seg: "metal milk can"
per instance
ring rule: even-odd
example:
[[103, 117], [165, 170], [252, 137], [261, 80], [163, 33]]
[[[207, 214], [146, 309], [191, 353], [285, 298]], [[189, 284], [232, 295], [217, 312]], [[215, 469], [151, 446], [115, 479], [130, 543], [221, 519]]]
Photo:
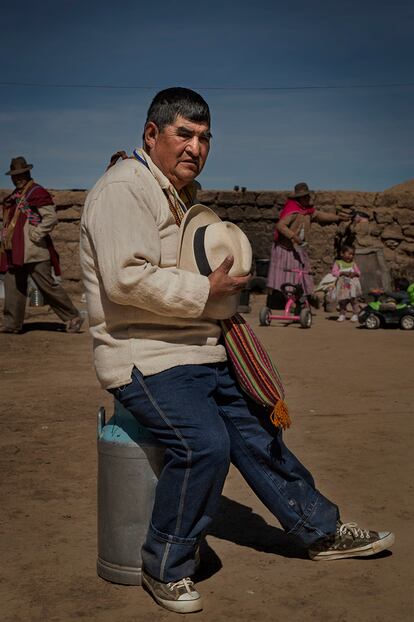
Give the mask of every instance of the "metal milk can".
[[98, 545], [97, 572], [99, 576], [112, 582], [129, 585], [141, 585], [141, 548], [144, 542], [152, 511], [157, 480], [163, 464], [164, 451], [153, 436], [137, 422], [133, 415], [116, 400], [114, 414], [106, 424], [105, 419], [105, 410], [101, 407], [98, 414], [97, 442], [98, 448]]

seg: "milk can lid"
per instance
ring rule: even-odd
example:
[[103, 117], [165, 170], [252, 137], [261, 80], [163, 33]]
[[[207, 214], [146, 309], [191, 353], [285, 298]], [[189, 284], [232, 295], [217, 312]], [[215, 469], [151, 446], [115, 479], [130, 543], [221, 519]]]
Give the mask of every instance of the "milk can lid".
[[114, 414], [103, 428], [99, 438], [104, 441], [111, 442], [131, 444], [141, 444], [160, 445], [155, 438], [146, 428], [142, 426], [130, 412], [122, 406], [118, 400], [114, 399]]

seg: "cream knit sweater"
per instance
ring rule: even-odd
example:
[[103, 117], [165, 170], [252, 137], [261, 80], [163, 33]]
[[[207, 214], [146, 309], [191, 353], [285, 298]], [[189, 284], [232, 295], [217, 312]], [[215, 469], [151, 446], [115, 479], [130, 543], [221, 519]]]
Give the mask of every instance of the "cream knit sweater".
[[152, 375], [178, 365], [215, 363], [226, 360], [225, 348], [218, 343], [220, 328], [216, 320], [202, 317], [210, 290], [208, 277], [178, 269], [176, 264], [178, 229], [162, 189], [168, 186], [168, 180], [147, 156], [150, 171], [137, 160], [129, 159], [116, 164], [104, 174], [88, 194], [82, 216], [80, 250], [97, 376], [103, 388], [114, 388], [131, 382], [131, 372], [134, 365], [145, 375]]

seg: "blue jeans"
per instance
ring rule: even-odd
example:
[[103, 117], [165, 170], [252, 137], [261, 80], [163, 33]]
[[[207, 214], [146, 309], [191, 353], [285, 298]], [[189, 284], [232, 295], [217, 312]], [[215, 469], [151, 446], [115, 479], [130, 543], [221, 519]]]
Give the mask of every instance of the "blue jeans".
[[110, 391], [165, 447], [165, 463], [157, 485], [152, 517], [142, 551], [143, 567], [153, 577], [164, 582], [175, 581], [195, 573], [194, 550], [216, 514], [225, 479], [231, 462], [235, 465], [264, 505], [275, 515], [285, 530], [301, 539], [305, 547], [335, 531], [339, 509], [316, 490], [312, 476], [284, 444], [281, 430], [273, 427], [266, 412], [261, 408], [247, 401], [236, 384], [226, 363], [210, 365], [190, 365], [178, 366], [157, 374], [145, 377], [134, 367], [132, 374], [132, 383]]

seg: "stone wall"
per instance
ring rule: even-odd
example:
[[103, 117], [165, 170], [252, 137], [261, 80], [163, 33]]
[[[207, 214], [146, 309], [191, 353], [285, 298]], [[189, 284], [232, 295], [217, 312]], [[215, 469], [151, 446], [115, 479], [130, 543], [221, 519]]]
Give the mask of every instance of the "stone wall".
[[[317, 191], [315, 198], [315, 207], [323, 211], [334, 213], [337, 209], [353, 207], [368, 213], [371, 221], [356, 225], [356, 246], [382, 248], [387, 263], [393, 275], [404, 275], [414, 281], [414, 192], [379, 192]], [[273, 236], [274, 225], [279, 212], [287, 197], [289, 191], [234, 191], [204, 190], [199, 192], [198, 201], [214, 209], [221, 218], [234, 222], [244, 230], [251, 241], [256, 259], [265, 259], [269, 257]], [[59, 222], [53, 233], [53, 238], [61, 259], [64, 286], [71, 292], [80, 292], [82, 288], [78, 252], [79, 226], [82, 207], [87, 193], [81, 190], [65, 191], [52, 191], [55, 200]], [[315, 223], [312, 227], [309, 249], [313, 267], [318, 277], [328, 271], [334, 259], [334, 239], [339, 227], [335, 224], [322, 226]], [[0, 191], [0, 201], [6, 195], [7, 191]]]

